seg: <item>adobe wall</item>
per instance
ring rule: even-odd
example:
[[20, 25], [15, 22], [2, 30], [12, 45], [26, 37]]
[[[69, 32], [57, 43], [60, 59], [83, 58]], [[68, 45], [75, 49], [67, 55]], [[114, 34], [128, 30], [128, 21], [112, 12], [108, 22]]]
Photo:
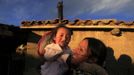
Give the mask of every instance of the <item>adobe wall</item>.
[[[82, 25], [84, 24], [77, 25], [79, 24], [73, 25], [67, 24], [67, 26], [73, 30], [73, 36], [72, 36], [70, 44], [69, 44], [72, 49], [76, 47], [81, 40], [86, 37], [93, 37], [99, 39], [105, 43], [108, 48], [108, 53], [106, 63], [106, 69], [107, 69], [109, 74], [112, 75], [134, 75], [134, 46], [133, 48], [134, 42], [134, 28], [133, 23], [131, 26], [125, 25], [110, 25], [112, 24], [106, 25], [101, 23], [100, 25]], [[26, 68], [24, 74], [25, 75], [39, 75], [38, 67], [40, 59], [37, 53], [37, 43], [43, 34], [45, 32], [49, 31], [56, 26], [52, 25], [48, 25], [44, 26], [43, 25], [39, 26], [40, 25], [36, 25], [34, 26], [21, 26], [22, 29], [26, 29], [31, 31], [29, 34], [27, 45], [26, 62]]]

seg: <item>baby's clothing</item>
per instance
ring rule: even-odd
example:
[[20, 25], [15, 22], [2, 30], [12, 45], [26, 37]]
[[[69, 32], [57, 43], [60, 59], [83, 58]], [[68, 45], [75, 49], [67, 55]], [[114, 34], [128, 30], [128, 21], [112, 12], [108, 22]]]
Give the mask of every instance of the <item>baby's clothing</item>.
[[44, 63], [45, 64], [41, 66], [41, 75], [64, 75], [65, 72], [68, 71], [68, 65], [66, 63], [59, 61], [48, 61]]
[[48, 45], [44, 48], [45, 50], [44, 59], [45, 57], [46, 61], [41, 67], [41, 75], [62, 75], [66, 72], [67, 72], [69, 68], [66, 62], [66, 61], [71, 54], [71, 52], [70, 48], [65, 49], [67, 50], [62, 50], [62, 48], [57, 44], [55, 44], [53, 43]]
[[48, 45], [44, 48], [45, 50], [44, 58], [47, 60], [51, 60], [55, 58], [62, 53], [63, 53], [63, 51], [59, 45], [57, 44], [55, 44], [53, 43]]

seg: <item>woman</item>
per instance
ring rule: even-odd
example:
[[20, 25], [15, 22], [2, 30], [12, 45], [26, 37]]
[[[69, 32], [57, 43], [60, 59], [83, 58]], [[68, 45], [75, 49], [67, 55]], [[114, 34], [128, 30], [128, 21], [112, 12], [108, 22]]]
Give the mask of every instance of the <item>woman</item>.
[[88, 75], [108, 75], [104, 68], [103, 67], [106, 56], [107, 49], [103, 42], [97, 39], [93, 38], [86, 38], [84, 39], [80, 42], [78, 47], [77, 48], [73, 50], [73, 56], [72, 60], [73, 66], [73, 70], [72, 68], [73, 75], [79, 75], [77, 74]]

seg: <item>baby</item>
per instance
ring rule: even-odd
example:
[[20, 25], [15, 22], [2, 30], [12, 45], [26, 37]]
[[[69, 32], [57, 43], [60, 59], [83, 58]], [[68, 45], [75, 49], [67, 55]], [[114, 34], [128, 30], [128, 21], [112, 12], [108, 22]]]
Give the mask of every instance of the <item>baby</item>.
[[70, 41], [72, 33], [70, 29], [63, 25], [61, 25], [57, 27], [51, 32], [52, 33], [48, 36], [50, 36], [48, 41], [49, 41], [51, 42], [44, 47], [44, 51], [42, 51], [44, 55], [43, 55], [46, 60], [46, 62], [42, 65], [41, 66], [41, 75], [63, 75], [67, 72], [69, 67], [68, 66], [68, 60], [71, 55], [71, 51], [68, 45]]

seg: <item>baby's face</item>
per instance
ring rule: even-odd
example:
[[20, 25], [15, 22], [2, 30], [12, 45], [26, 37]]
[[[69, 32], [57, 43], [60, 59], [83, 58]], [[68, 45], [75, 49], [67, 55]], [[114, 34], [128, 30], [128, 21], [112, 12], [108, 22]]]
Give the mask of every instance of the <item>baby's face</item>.
[[67, 46], [69, 44], [71, 37], [71, 35], [69, 35], [69, 31], [66, 29], [62, 27], [60, 28], [59, 28], [56, 35], [54, 39], [55, 43], [58, 44], [63, 47]]

